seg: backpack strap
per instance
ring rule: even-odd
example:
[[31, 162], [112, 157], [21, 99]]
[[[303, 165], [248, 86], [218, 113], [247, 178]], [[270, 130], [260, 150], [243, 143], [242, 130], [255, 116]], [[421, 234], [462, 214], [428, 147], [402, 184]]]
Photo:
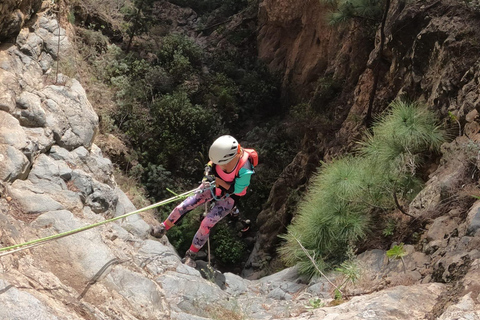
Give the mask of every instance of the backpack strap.
[[258, 157], [257, 152], [253, 149], [248, 149], [244, 148], [244, 153], [242, 157], [237, 165], [235, 171], [235, 176], [238, 177], [240, 169], [244, 166], [248, 159], [249, 160], [253, 168], [254, 167], [258, 164]]
[[249, 154], [249, 159], [253, 167], [256, 167], [258, 164], [258, 154], [256, 150], [252, 149], [244, 148], [244, 151]]

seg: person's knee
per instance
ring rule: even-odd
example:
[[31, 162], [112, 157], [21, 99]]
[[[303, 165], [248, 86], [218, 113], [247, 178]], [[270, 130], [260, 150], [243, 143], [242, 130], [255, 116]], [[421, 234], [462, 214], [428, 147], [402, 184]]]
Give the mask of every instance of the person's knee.
[[201, 234], [207, 234], [209, 233], [209, 229], [208, 225], [203, 222], [200, 225], [199, 230]]
[[216, 223], [217, 222], [211, 221], [207, 218], [205, 218], [201, 223], [199, 228], [202, 234], [209, 234], [210, 231]]

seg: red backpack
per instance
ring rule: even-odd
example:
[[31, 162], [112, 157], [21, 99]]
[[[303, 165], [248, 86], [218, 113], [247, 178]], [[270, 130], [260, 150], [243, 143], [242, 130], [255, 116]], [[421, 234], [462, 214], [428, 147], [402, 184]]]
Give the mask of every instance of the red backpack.
[[244, 151], [248, 153], [249, 155], [248, 159], [249, 159], [253, 167], [256, 167], [258, 164], [258, 154], [256, 150], [252, 149], [244, 148]]
[[243, 156], [239, 161], [239, 163], [236, 167], [236, 170], [235, 175], [238, 177], [240, 169], [241, 169], [247, 160], [248, 159], [254, 168], [255, 167], [258, 165], [258, 154], [255, 149], [243, 148], [244, 152], [249, 155], [248, 156], [248, 157]]

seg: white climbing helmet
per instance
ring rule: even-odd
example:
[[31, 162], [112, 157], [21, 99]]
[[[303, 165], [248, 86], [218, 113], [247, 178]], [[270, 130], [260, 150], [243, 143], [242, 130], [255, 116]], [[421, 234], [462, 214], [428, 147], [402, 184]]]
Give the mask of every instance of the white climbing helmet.
[[232, 160], [238, 152], [239, 144], [237, 140], [233, 137], [229, 135], [225, 135], [216, 139], [211, 146], [209, 150], [209, 157], [212, 162], [216, 164], [226, 164]]

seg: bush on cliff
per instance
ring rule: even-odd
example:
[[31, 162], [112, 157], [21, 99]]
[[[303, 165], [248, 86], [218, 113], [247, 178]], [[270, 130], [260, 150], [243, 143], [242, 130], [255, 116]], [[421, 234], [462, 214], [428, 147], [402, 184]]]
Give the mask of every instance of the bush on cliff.
[[375, 211], [387, 211], [395, 208], [394, 194], [406, 200], [416, 194], [414, 186], [419, 184], [417, 168], [428, 154], [438, 150], [444, 139], [444, 132], [437, 126], [434, 114], [418, 104], [395, 101], [388, 112], [373, 125], [373, 134], [369, 134], [361, 144], [357, 156], [347, 156], [322, 165], [317, 175], [313, 178], [308, 193], [299, 207], [298, 215], [288, 229], [288, 233], [282, 237], [286, 240], [279, 251], [284, 261], [289, 265], [298, 264], [302, 273], [311, 276], [315, 274], [316, 270], [310, 259], [301, 247], [302, 245], [321, 268], [329, 268], [341, 262], [345, 257], [348, 246], [367, 236], [370, 224], [374, 222], [371, 213]]
[[368, 23], [379, 23], [383, 12], [384, 1], [380, 0], [340, 0], [336, 1], [328, 0], [323, 1], [332, 4], [334, 8], [331, 13], [327, 17], [328, 21], [331, 25], [335, 25], [347, 22], [356, 19]]

